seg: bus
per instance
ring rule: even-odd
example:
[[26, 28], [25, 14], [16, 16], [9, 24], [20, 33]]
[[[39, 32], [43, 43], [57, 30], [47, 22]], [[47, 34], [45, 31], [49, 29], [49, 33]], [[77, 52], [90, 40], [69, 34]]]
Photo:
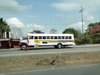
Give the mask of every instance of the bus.
[[34, 47], [47, 46], [54, 46], [56, 48], [61, 48], [67, 46], [75, 45], [74, 40], [74, 35], [72, 34], [34, 34], [30, 33], [29, 35], [28, 33], [28, 39], [26, 40], [21, 40], [20, 43], [20, 48], [23, 50], [27, 49], [25, 48], [28, 47]]

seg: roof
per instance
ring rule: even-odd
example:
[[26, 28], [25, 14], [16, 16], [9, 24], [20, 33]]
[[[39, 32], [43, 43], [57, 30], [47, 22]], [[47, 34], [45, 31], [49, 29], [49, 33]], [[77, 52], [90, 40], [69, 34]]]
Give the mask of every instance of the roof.
[[73, 34], [28, 34], [28, 36], [73, 36]]
[[9, 41], [11, 39], [0, 39], [0, 41]]

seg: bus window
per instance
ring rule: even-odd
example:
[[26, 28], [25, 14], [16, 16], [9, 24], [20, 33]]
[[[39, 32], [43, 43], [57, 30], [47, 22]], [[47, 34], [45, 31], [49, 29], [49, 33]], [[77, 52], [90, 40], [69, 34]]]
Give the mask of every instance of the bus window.
[[68, 39], [68, 36], [65, 36], [65, 39]]
[[35, 36], [35, 39], [38, 39], [38, 36]]
[[42, 36], [39, 36], [39, 39], [42, 39]]
[[62, 39], [64, 39], [64, 36], [62, 36]]
[[29, 36], [29, 39], [33, 39], [33, 36]]
[[47, 36], [47, 39], [50, 39], [50, 36]]
[[57, 39], [57, 36], [54, 36], [54, 39]]
[[61, 36], [58, 36], [58, 39], [61, 39]]
[[51, 39], [53, 39], [53, 36], [51, 36]]
[[46, 36], [43, 36], [43, 39], [46, 39]]
[[69, 35], [69, 39], [72, 39], [71, 35], [70, 37]]

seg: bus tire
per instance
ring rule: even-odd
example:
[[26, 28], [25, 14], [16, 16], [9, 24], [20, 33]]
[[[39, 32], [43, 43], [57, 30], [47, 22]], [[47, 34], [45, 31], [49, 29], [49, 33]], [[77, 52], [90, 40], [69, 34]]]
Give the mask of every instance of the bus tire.
[[24, 44], [21, 45], [21, 50], [26, 50], [27, 46]]
[[57, 46], [59, 49], [62, 48], [62, 44], [60, 43], [58, 43]]

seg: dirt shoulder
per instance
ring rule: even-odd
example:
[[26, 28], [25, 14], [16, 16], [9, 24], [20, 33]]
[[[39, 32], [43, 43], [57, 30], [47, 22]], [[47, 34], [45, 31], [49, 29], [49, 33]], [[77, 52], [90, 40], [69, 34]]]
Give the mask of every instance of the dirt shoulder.
[[76, 53], [71, 53], [67, 54], [69, 53], [66, 54], [62, 53], [64, 54], [60, 54], [44, 55], [39, 55], [23, 56], [7, 57], [0, 57], [0, 73], [8, 72], [19, 71], [26, 70], [35, 69], [54, 67], [64, 66], [69, 65], [67, 66], [72, 65], [86, 64], [95, 63], [100, 63], [100, 51], [98, 52], [92, 52]]

